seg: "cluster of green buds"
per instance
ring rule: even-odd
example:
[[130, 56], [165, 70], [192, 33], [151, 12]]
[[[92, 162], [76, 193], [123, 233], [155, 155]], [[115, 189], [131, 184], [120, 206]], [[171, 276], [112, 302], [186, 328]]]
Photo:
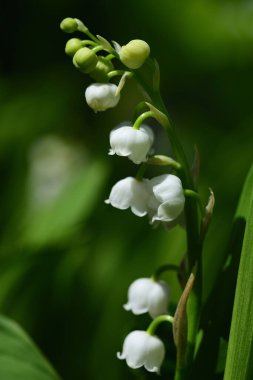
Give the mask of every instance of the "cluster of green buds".
[[[95, 112], [100, 111], [105, 111], [106, 109], [115, 107], [118, 103], [120, 98], [120, 92], [124, 85], [126, 77], [132, 75], [132, 71], [141, 68], [149, 57], [150, 51], [149, 45], [144, 41], [137, 39], [133, 40], [121, 47], [118, 43], [114, 42], [110, 43], [104, 38], [98, 35], [93, 35], [83, 23], [83, 22], [75, 18], [65, 18], [60, 25], [61, 29], [67, 33], [81, 32], [86, 35], [86, 39], [74, 38], [69, 39], [66, 44], [65, 49], [66, 54], [72, 58], [74, 66], [83, 73], [88, 75], [97, 82], [88, 87], [85, 94], [87, 103]], [[122, 78], [117, 85], [109, 82], [116, 76], [120, 76]], [[114, 68], [113, 60], [118, 60], [121, 66], [119, 70]]]

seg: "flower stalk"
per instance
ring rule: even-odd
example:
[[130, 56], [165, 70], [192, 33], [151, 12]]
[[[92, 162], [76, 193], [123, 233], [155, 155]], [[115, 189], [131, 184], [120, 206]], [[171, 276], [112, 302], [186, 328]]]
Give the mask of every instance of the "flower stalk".
[[[194, 265], [198, 264], [198, 273], [195, 280], [195, 285], [193, 289], [189, 300], [188, 317], [188, 341], [187, 354], [184, 368], [176, 368], [175, 380], [183, 380], [187, 372], [192, 363], [195, 344], [197, 335], [201, 309], [202, 289], [202, 261], [201, 257], [202, 251], [202, 243], [200, 233], [201, 224], [198, 212], [198, 206], [193, 198], [187, 198], [185, 204], [186, 233], [187, 235], [187, 251], [188, 273], [191, 272]], [[168, 112], [161, 97], [159, 90], [155, 91], [137, 76], [134, 76], [149, 96], [153, 105], [166, 116], [166, 122], [164, 126], [166, 130], [172, 146], [176, 159], [182, 167], [179, 173], [184, 187], [193, 191], [196, 191], [189, 165], [182, 146], [177, 136], [175, 131], [170, 124]]]
[[[202, 287], [202, 250], [203, 240], [211, 219], [214, 201], [212, 192], [206, 209], [204, 209], [195, 185], [195, 179], [192, 173], [182, 145], [171, 123], [169, 115], [160, 93], [160, 72], [158, 63], [149, 56], [151, 47], [143, 40], [133, 40], [121, 47], [118, 43], [113, 42], [114, 48], [107, 40], [100, 36], [94, 36], [80, 20], [68, 18], [61, 23], [61, 29], [70, 34], [77, 30], [86, 34], [91, 41], [75, 39], [70, 40], [67, 44], [66, 53], [73, 58], [74, 65], [82, 72], [99, 82], [88, 86], [85, 94], [88, 105], [96, 112], [115, 107], [120, 99], [120, 94], [128, 77], [133, 77], [144, 93], [144, 101], [138, 104], [135, 111], [136, 118], [133, 125], [123, 125], [110, 132], [110, 154], [126, 157], [136, 164], [141, 164], [136, 177], [128, 177], [117, 182], [113, 187], [106, 203], [123, 210], [130, 208], [135, 215], [141, 217], [148, 215], [150, 223], [162, 223], [168, 226], [179, 222], [184, 212], [187, 238], [186, 268], [182, 271], [179, 266], [168, 264], [160, 267], [151, 279], [143, 278], [135, 281], [129, 289], [129, 301], [124, 307], [138, 315], [147, 310], [154, 319], [146, 331], [134, 331], [127, 336], [123, 346], [123, 353], [118, 355], [120, 359], [125, 359], [131, 368], [138, 368], [142, 365], [149, 371], [158, 373], [164, 356], [164, 347], [160, 339], [154, 336], [155, 330], [159, 324], [166, 321], [172, 323], [174, 339], [177, 350], [177, 364], [175, 372], [175, 380], [184, 380], [192, 364], [201, 311]], [[173, 270], [189, 279], [181, 297], [174, 317], [165, 314], [168, 301], [167, 287], [158, 279], [165, 270]], [[153, 118], [166, 129], [175, 158], [161, 155], [152, 156], [154, 135], [149, 126], [143, 124], [148, 118]], [[175, 174], [165, 174], [149, 179], [143, 177], [148, 165], [169, 166]], [[114, 68], [113, 58], [120, 60], [127, 70]], [[121, 76], [118, 86], [108, 82], [116, 76]], [[142, 66], [149, 71], [150, 75], [144, 79]], [[133, 350], [137, 350], [139, 357], [133, 357]], [[146, 347], [155, 348], [150, 351]]]

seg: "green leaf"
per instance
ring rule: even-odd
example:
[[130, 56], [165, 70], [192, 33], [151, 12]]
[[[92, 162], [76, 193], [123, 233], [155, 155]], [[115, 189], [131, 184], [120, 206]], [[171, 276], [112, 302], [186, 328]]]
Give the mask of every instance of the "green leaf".
[[241, 380], [252, 380], [253, 376], [253, 272], [253, 185], [253, 166], [252, 166], [246, 181], [240, 201], [237, 213], [237, 218], [242, 218], [246, 220], [246, 225], [238, 275], [231, 327], [229, 341], [227, 359], [224, 380], [236, 379]]
[[101, 161], [97, 161], [92, 164], [81, 172], [76, 178], [52, 203], [30, 216], [26, 224], [24, 234], [24, 244], [41, 245], [57, 241], [72, 233], [76, 228], [77, 224], [89, 217], [96, 205], [97, 200], [107, 177], [108, 169], [106, 165]]
[[21, 328], [21, 327], [11, 320], [1, 315], [0, 316], [0, 379], [5, 380], [61, 380], [57, 374], [25, 332]]

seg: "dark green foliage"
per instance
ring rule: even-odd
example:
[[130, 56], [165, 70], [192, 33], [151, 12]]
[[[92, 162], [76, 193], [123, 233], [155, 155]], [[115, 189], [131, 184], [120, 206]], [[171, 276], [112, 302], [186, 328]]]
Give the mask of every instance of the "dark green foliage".
[[[192, 379], [220, 380], [223, 376], [236, 285], [237, 292], [234, 315], [249, 302], [251, 294], [244, 291], [240, 274], [237, 286], [236, 281], [242, 247], [250, 252], [252, 222], [245, 213], [250, 207], [241, 203], [235, 214], [243, 183], [252, 161], [253, 121], [252, 103], [253, 63], [252, 11], [247, 2], [201, 0], [156, 2], [149, 0], [123, 2], [99, 1], [95, 4], [77, 0], [69, 1], [40, 1], [6, 5], [0, 81], [0, 223], [0, 311], [19, 322], [33, 338], [65, 380], [104, 380], [107, 376], [110, 380], [151, 379], [157, 376], [141, 371], [130, 371], [124, 363], [116, 359], [116, 352], [120, 350], [125, 335], [132, 329], [144, 329], [150, 321], [148, 317], [135, 317], [123, 310], [128, 286], [135, 278], [149, 276], [160, 264], [171, 263], [178, 264], [185, 251], [185, 234], [180, 227], [168, 232], [161, 228], [151, 229], [146, 219], [137, 218], [127, 211], [121, 212], [103, 203], [116, 180], [136, 174], [137, 167], [126, 159], [107, 157], [109, 131], [121, 121], [133, 118], [132, 110], [140, 98], [139, 92], [131, 81], [126, 84], [118, 108], [95, 115], [84, 102], [84, 89], [90, 82], [86, 76], [74, 69], [64, 51], [67, 38], [59, 29], [59, 22], [66, 16], [81, 17], [93, 32], [125, 44], [134, 37], [150, 42], [152, 56], [156, 56], [161, 68], [161, 90], [190, 162], [194, 155], [194, 143], [198, 146], [201, 159], [199, 186], [203, 202], [207, 202], [209, 186], [213, 189], [216, 199], [213, 221], [205, 241], [203, 262], [204, 274], [202, 329]], [[70, 179], [55, 196], [43, 202], [39, 192], [40, 208], [31, 202], [31, 170], [34, 147], [47, 138], [56, 138], [71, 148], [73, 154], [81, 154], [80, 160], [69, 156], [66, 176]], [[5, 369], [16, 370], [9, 362], [15, 360], [16, 347], [6, 344], [3, 335], [13, 327], [12, 322], [0, 319], [0, 378], [4, 380], [22, 380], [22, 371], [12, 378], [11, 372], [1, 373]], [[33, 380], [50, 380], [55, 374], [14, 325], [15, 331], [29, 350], [22, 350], [22, 355], [31, 354], [37, 364], [31, 370], [43, 369], [42, 373], [31, 372]], [[162, 329], [158, 333], [165, 338], [167, 360], [162, 370], [162, 379], [173, 378], [175, 351], [170, 330]], [[238, 332], [238, 322], [252, 324], [251, 320], [235, 318], [229, 349], [229, 370], [233, 371], [235, 349], [248, 331], [243, 325]], [[181, 291], [174, 273], [164, 276], [172, 288], [171, 310], [174, 311]], [[166, 154], [169, 148], [161, 128], [153, 126], [157, 137], [156, 146], [160, 154]], [[61, 171], [51, 177], [44, 177], [42, 185], [62, 181]], [[250, 287], [252, 277], [251, 256], [245, 254], [249, 262], [245, 264]], [[45, 152], [44, 157], [50, 170], [58, 159]], [[252, 353], [249, 345], [247, 352], [242, 349], [240, 353], [247, 361]], [[247, 370], [238, 380], [249, 380], [251, 372]], [[23, 370], [28, 370], [23, 362], [32, 360], [22, 356]], [[237, 380], [235, 372], [227, 372]], [[59, 162], [65, 162], [64, 153]], [[155, 175], [152, 168], [148, 176]], [[24, 380], [30, 380], [27, 372]], [[239, 297], [243, 291], [246, 298]]]

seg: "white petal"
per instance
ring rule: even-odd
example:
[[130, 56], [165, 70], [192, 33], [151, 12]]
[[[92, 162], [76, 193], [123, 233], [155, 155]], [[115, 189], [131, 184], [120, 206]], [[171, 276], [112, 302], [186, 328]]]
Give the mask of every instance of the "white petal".
[[109, 149], [108, 155], [115, 155], [115, 151], [114, 153], [113, 149]]
[[148, 183], [146, 179], [140, 181], [132, 177], [128, 177], [124, 179], [117, 182], [113, 187], [110, 194], [109, 199], [106, 200], [105, 203], [110, 204], [114, 207], [121, 209], [126, 209], [130, 207], [133, 213], [138, 216], [141, 217], [148, 213], [148, 202], [150, 195], [150, 190], [146, 183]]
[[184, 208], [184, 199], [183, 199], [177, 198], [179, 199], [173, 199], [173, 201], [164, 202], [159, 206], [157, 211], [157, 215], [153, 217], [152, 221], [157, 220], [159, 220], [165, 222], [169, 222], [175, 220], [182, 212]]
[[141, 217], [145, 216], [148, 212], [148, 203], [150, 195], [149, 187], [147, 186], [147, 182], [144, 178], [141, 182], [136, 180], [132, 182], [131, 190], [133, 194], [132, 200], [131, 203], [131, 209], [133, 213], [137, 216]]
[[153, 285], [149, 295], [148, 305], [149, 313], [153, 319], [154, 318], [160, 315], [166, 314], [168, 312], [169, 294], [169, 289], [166, 283], [162, 281], [157, 282], [153, 281]]
[[165, 356], [165, 348], [163, 343], [158, 337], [154, 336], [150, 336], [148, 340], [147, 340], [145, 364], [144, 365], [147, 370], [151, 372], [155, 372], [159, 373], [160, 368]]
[[153, 131], [148, 125], [142, 124], [140, 128], [140, 130], [141, 130], [146, 133], [149, 137], [151, 144], [154, 142], [154, 135]]
[[125, 358], [125, 357], [124, 353], [117, 352], [117, 358], [121, 360], [124, 360]]
[[157, 177], [156, 177], [149, 181], [153, 184], [153, 192], [158, 201], [162, 203], [171, 200], [173, 201], [174, 198], [181, 199], [184, 203], [184, 197], [182, 185], [181, 181], [177, 176], [169, 174], [170, 175], [164, 175]]
[[139, 279], [134, 281], [130, 286], [128, 290], [128, 303], [123, 307], [127, 310], [132, 310], [133, 313], [137, 315], [142, 314], [148, 311], [149, 295], [150, 292], [153, 286], [153, 282], [151, 279], [147, 278], [141, 278]]
[[131, 177], [124, 178], [126, 179], [121, 180], [114, 185], [109, 196], [109, 199], [104, 202], [109, 203], [114, 207], [118, 208], [119, 209], [125, 209], [129, 208], [131, 203], [132, 197], [132, 189], [131, 191], [132, 181], [135, 179]]
[[153, 133], [151, 129], [147, 126], [143, 126], [138, 130], [133, 129], [131, 126], [121, 126], [111, 131], [110, 136], [110, 144], [112, 149], [117, 155], [129, 157], [134, 163], [138, 164], [145, 161], [148, 153], [150, 149], [153, 142]]
[[144, 365], [146, 353], [145, 348], [147, 344], [148, 338], [149, 340], [149, 335], [147, 332], [143, 331], [136, 330], [127, 335], [123, 344], [123, 351], [121, 355], [120, 354], [120, 358], [126, 359], [126, 361], [129, 367], [134, 368], [138, 368]]
[[131, 132], [132, 128], [131, 126], [122, 126], [120, 127], [115, 129], [111, 131], [110, 136], [110, 144], [112, 149], [117, 155], [122, 156], [127, 156], [131, 154], [131, 151], [129, 145], [129, 140], [131, 136]]
[[85, 96], [87, 103], [95, 112], [100, 111], [104, 111], [108, 109], [108, 108], [112, 108], [116, 106], [118, 104], [120, 97], [120, 95], [115, 96], [117, 90], [117, 86], [115, 84], [109, 83], [94, 83], [87, 88], [85, 92]]

